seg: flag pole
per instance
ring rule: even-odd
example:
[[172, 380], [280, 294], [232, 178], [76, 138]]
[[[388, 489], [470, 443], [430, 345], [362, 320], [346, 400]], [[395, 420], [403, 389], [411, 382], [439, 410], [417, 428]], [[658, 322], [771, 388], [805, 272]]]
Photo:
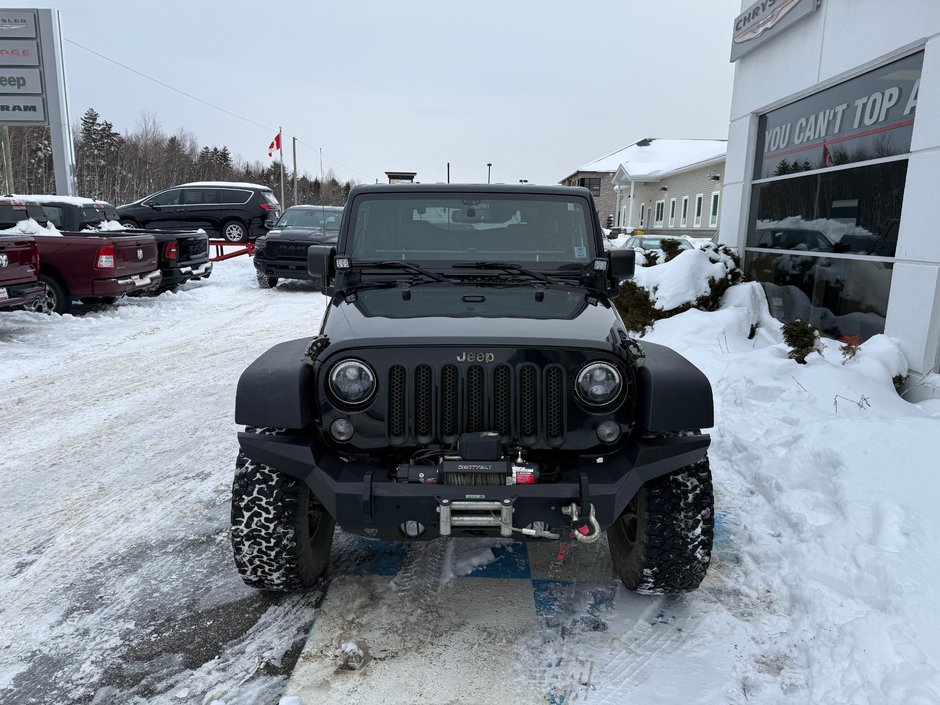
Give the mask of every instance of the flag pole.
[[281, 179], [281, 202], [282, 208], [285, 207], [285, 180], [284, 161], [283, 150], [282, 129], [279, 125], [278, 140], [278, 144], [280, 156], [281, 168], [280, 181]]

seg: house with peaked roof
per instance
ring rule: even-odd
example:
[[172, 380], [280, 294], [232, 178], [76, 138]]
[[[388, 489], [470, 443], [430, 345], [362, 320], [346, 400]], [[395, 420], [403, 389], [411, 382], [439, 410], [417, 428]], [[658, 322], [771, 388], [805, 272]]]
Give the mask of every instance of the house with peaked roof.
[[639, 229], [649, 233], [670, 234], [687, 234], [699, 237], [715, 237], [718, 230], [722, 180], [727, 144], [726, 140], [646, 138], [618, 151], [616, 155], [620, 162], [611, 180], [615, 196], [616, 227], [626, 230]]
[[576, 171], [563, 179], [559, 183], [565, 186], [581, 186], [589, 189], [594, 197], [595, 203], [602, 225], [607, 226], [608, 220], [615, 222], [617, 211], [617, 196], [612, 183], [612, 179], [621, 163], [618, 156], [627, 148], [622, 148], [592, 161], [582, 166]]

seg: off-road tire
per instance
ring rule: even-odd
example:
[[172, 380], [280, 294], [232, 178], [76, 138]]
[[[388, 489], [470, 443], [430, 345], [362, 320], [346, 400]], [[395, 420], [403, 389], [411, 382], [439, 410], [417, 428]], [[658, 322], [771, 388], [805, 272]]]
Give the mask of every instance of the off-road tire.
[[[277, 592], [295, 591], [314, 585], [327, 566], [336, 523], [304, 483], [273, 468], [250, 459], [240, 452], [236, 461], [236, 470], [233, 484], [230, 535], [236, 567], [244, 582], [251, 587]], [[248, 429], [264, 435], [279, 435], [276, 429]]]
[[645, 484], [607, 532], [612, 562], [622, 581], [628, 589], [647, 594], [670, 594], [696, 589], [704, 579], [711, 555], [714, 531], [714, 500], [710, 468], [707, 458]]
[[57, 276], [45, 273], [40, 273], [38, 279], [45, 284], [47, 288], [45, 295], [32, 304], [33, 310], [37, 312], [50, 314], [54, 313], [62, 315], [67, 314], [71, 309], [72, 302], [66, 286]]
[[256, 271], [257, 282], [260, 288], [265, 289], [270, 289], [276, 287], [279, 281], [277, 277], [269, 276], [260, 271]]
[[249, 237], [248, 229], [242, 222], [235, 220], [229, 220], [222, 224], [220, 231], [223, 239], [232, 243], [248, 242]]

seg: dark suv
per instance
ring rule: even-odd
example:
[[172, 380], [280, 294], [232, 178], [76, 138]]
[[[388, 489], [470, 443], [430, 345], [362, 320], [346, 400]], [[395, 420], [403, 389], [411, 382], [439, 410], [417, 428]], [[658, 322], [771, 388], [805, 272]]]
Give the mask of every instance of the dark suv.
[[269, 590], [289, 590], [312, 585], [327, 565], [335, 525], [370, 538], [415, 540], [454, 535], [593, 542], [606, 530], [613, 563], [627, 588], [653, 593], [696, 589], [705, 575], [713, 544], [713, 491], [706, 453], [710, 438], [700, 430], [713, 425], [712, 391], [706, 376], [670, 348], [631, 339], [610, 298], [633, 272], [635, 250], [603, 251], [601, 230], [590, 192], [583, 188], [470, 185], [357, 186], [350, 193], [337, 245], [311, 245], [308, 271], [330, 298], [319, 335], [276, 344], [241, 375], [236, 396], [236, 422], [244, 425], [233, 487], [231, 536], [236, 566], [247, 584]]
[[274, 226], [280, 213], [280, 206], [271, 189], [262, 185], [233, 182], [194, 182], [170, 188], [117, 208], [121, 223], [129, 228], [164, 229], [187, 229], [200, 228], [231, 242], [244, 242], [258, 238]]

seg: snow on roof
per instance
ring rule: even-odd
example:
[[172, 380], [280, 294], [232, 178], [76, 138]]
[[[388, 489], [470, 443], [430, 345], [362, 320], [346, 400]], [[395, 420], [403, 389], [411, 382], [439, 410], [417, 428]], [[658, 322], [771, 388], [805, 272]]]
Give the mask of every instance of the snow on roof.
[[616, 172], [622, 165], [628, 176], [636, 178], [653, 178], [703, 162], [724, 157], [727, 150], [727, 140], [646, 138], [579, 167], [578, 172]]
[[83, 197], [74, 197], [54, 195], [50, 194], [38, 195], [31, 194], [29, 195], [17, 195], [13, 197], [39, 203], [62, 202], [74, 205], [81, 206], [97, 204], [104, 204], [111, 205], [107, 202]]
[[202, 182], [192, 182], [181, 184], [178, 186], [194, 187], [217, 187], [240, 188], [247, 188], [267, 190], [272, 190], [270, 187], [263, 185], [245, 182], [206, 181]]

